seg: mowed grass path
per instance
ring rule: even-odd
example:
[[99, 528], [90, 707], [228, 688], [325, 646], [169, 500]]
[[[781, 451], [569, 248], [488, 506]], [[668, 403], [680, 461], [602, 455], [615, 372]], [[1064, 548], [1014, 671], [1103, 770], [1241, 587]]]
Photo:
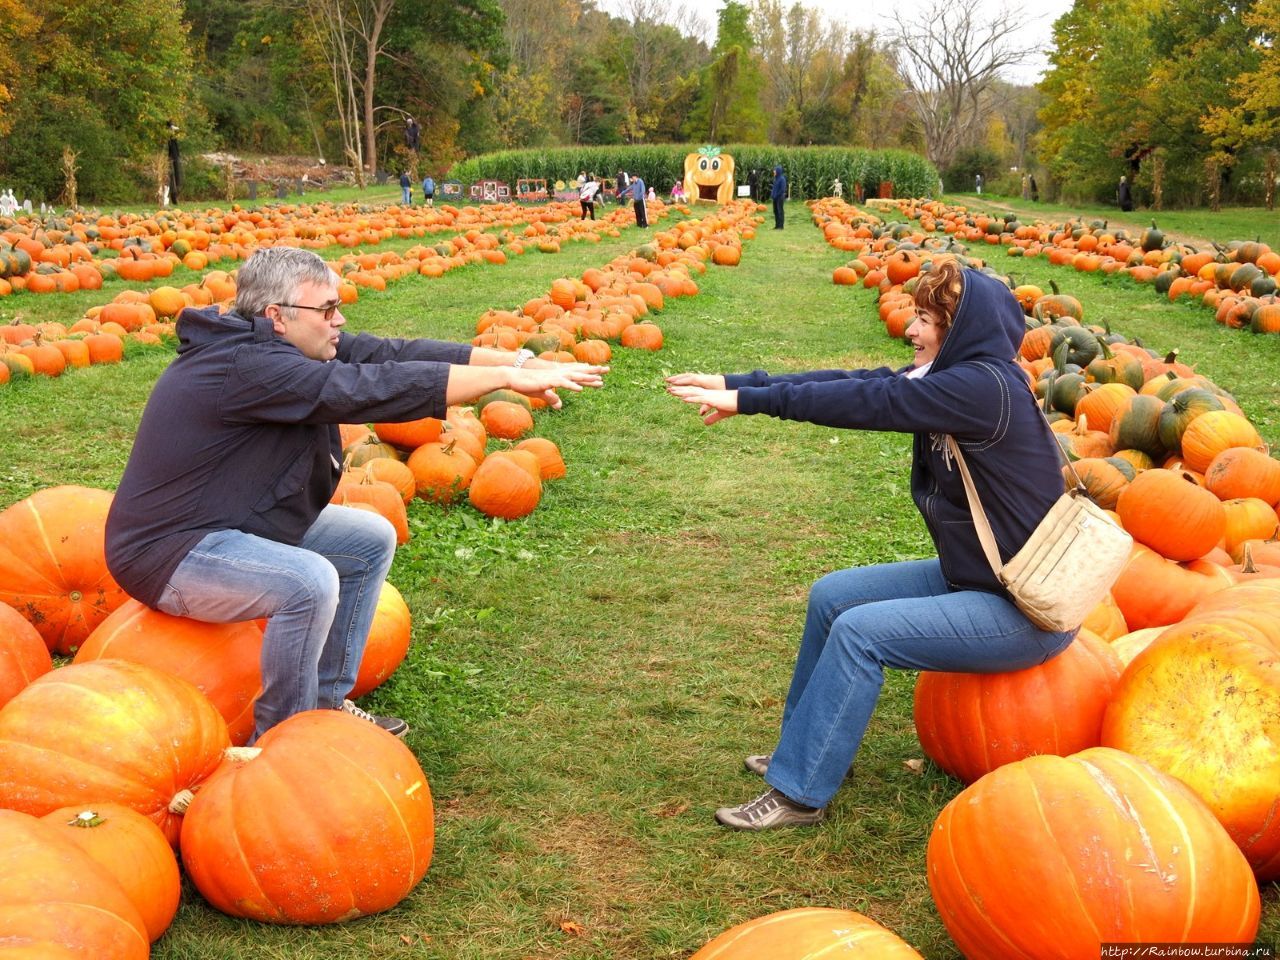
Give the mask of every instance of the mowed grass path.
[[[714, 807], [754, 796], [761, 782], [741, 769], [741, 756], [772, 747], [810, 581], [835, 567], [924, 556], [932, 550], [907, 493], [908, 439], [897, 435], [844, 432], [759, 418], [737, 418], [710, 428], [663, 391], [662, 375], [683, 370], [794, 369], [905, 363], [909, 351], [885, 338], [866, 290], [834, 287], [829, 272], [847, 257], [827, 247], [795, 204], [786, 231], [759, 230], [737, 269], [709, 268], [698, 297], [671, 302], [660, 318], [668, 345], [655, 355], [619, 350], [604, 390], [569, 398], [563, 411], [539, 415], [536, 432], [560, 443], [569, 469], [530, 518], [514, 524], [485, 523], [469, 510], [412, 509], [414, 540], [399, 552], [392, 576], [415, 612], [414, 647], [404, 668], [366, 704], [405, 715], [438, 806], [437, 854], [425, 881], [394, 912], [328, 929], [273, 928], [224, 919], [188, 890], [177, 923], [152, 952], [157, 958], [627, 958], [685, 957], [725, 927], [773, 910], [810, 904], [855, 908], [891, 927], [931, 959], [956, 956], [928, 896], [923, 851], [935, 815], [960, 786], [928, 766], [917, 774], [903, 763], [921, 755], [910, 721], [912, 675], [892, 673], [853, 774], [821, 829], [751, 836], [723, 831], [710, 819]], [[10, 429], [0, 481], [4, 504], [48, 482], [115, 486], [144, 397], [165, 359], [146, 353], [123, 366], [0, 392], [0, 408]], [[362, 294], [351, 328], [467, 339], [484, 308], [514, 305], [638, 242], [630, 229], [617, 241], [570, 245], [559, 255], [528, 254], [504, 267], [459, 270], [431, 283], [412, 278], [381, 294]], [[1182, 345], [1187, 356], [1218, 335], [1207, 312], [1147, 311], [1152, 291], [1099, 285], [1092, 295], [1106, 310], [1141, 317], [1151, 346]], [[1214, 376], [1230, 387], [1232, 370], [1251, 376], [1244, 345], [1264, 342], [1236, 334]], [[1273, 375], [1243, 402], [1252, 416], [1269, 403], [1268, 438], [1277, 440]], [[1280, 938], [1275, 886], [1265, 891], [1266, 943]], [[1016, 269], [1041, 283], [1064, 272], [1029, 260]]]

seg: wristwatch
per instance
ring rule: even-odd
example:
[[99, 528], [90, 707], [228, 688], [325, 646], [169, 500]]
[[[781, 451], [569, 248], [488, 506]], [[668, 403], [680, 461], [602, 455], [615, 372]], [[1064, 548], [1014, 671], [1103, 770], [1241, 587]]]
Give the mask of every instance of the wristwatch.
[[513, 367], [518, 368], [522, 367], [527, 361], [536, 355], [529, 349], [522, 348], [517, 351], [513, 363]]

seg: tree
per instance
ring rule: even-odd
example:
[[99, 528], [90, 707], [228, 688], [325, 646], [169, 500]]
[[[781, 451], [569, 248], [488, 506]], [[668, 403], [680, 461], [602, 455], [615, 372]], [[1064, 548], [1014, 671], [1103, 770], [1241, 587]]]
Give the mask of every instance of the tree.
[[13, 114], [9, 105], [15, 98], [24, 94], [26, 84], [34, 72], [28, 57], [18, 55], [18, 50], [34, 37], [40, 25], [40, 20], [27, 9], [28, 5], [20, 0], [0, 0], [0, 137], [9, 131], [13, 121]]
[[712, 52], [713, 60], [703, 71], [701, 91], [686, 129], [691, 137], [714, 143], [733, 142], [759, 142], [764, 140], [766, 124], [761, 102], [764, 79], [762, 71], [753, 53], [754, 41], [748, 24], [749, 12], [747, 7], [733, 0], [727, 0], [719, 14], [717, 40]]
[[834, 142], [835, 118], [830, 116], [829, 101], [839, 81], [846, 51], [848, 34], [825, 21], [816, 10], [795, 2], [784, 11], [781, 0], [756, 0], [752, 10], [752, 31], [757, 38], [766, 76], [765, 104], [771, 120], [771, 140], [786, 142]]
[[973, 131], [982, 129], [993, 105], [986, 96], [1003, 69], [1023, 62], [1031, 51], [1014, 44], [1014, 34], [1023, 24], [1021, 17], [1007, 10], [993, 16], [980, 13], [977, 0], [960, 0], [954, 4], [939, 0], [911, 21], [895, 12], [894, 41], [899, 50], [898, 65], [923, 132], [926, 154], [939, 170], [947, 168]]

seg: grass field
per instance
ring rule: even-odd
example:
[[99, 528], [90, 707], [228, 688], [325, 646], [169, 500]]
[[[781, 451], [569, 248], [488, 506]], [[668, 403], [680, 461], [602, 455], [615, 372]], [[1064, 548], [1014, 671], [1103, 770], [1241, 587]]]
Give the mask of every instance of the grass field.
[[[922, 756], [911, 722], [912, 675], [892, 673], [854, 770], [821, 829], [741, 836], [714, 825], [713, 808], [754, 796], [761, 783], [742, 769], [741, 757], [772, 747], [810, 582], [833, 568], [925, 556], [932, 547], [908, 495], [909, 438], [740, 417], [710, 428], [663, 391], [662, 377], [671, 372], [902, 365], [910, 351], [886, 338], [867, 289], [833, 286], [830, 272], [848, 257], [828, 247], [795, 203], [786, 231], [763, 230], [745, 246], [740, 268], [709, 268], [697, 297], [672, 301], [659, 319], [668, 343], [658, 354], [618, 350], [605, 389], [570, 398], [561, 412], [540, 414], [536, 433], [559, 442], [569, 469], [528, 519], [510, 524], [486, 521], [468, 508], [410, 507], [413, 540], [398, 553], [391, 577], [414, 610], [414, 644], [405, 666], [364, 705], [405, 717], [437, 805], [436, 858], [426, 879], [400, 907], [386, 914], [329, 928], [275, 928], [223, 918], [187, 889], [177, 922], [152, 951], [158, 960], [328, 960], [405, 957], [457, 960], [644, 960], [685, 957], [731, 924], [786, 907], [821, 905], [858, 909], [894, 930], [931, 960], [957, 956], [933, 908], [925, 878], [925, 843], [937, 812], [961, 787], [930, 765], [915, 773], [905, 762]], [[115, 487], [151, 384], [169, 359], [165, 350], [134, 348], [125, 364], [0, 388], [0, 506], [52, 483]], [[1162, 350], [1180, 346], [1183, 358], [1231, 390], [1272, 445], [1280, 444], [1280, 353], [1274, 340], [1220, 328], [1207, 310], [1162, 302], [1148, 287], [1008, 257], [998, 248], [982, 249], [997, 269], [1045, 286], [1051, 277], [1084, 302], [1087, 315]], [[432, 281], [413, 276], [381, 293], [365, 291], [349, 315], [350, 329], [468, 340], [483, 309], [518, 304], [640, 242], [630, 228], [618, 240], [568, 245], [557, 255], [526, 254], [501, 267], [469, 266]], [[1280, 896], [1274, 883], [1264, 890], [1263, 943], [1280, 942]], [[83, 309], [48, 296], [38, 310]], [[4, 315], [38, 309], [11, 296]]]

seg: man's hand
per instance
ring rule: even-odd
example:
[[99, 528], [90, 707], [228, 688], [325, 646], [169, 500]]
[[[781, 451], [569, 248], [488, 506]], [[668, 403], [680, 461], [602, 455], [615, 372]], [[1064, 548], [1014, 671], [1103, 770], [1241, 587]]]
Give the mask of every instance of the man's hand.
[[671, 385], [667, 391], [684, 402], [699, 405], [699, 413], [705, 424], [711, 425], [738, 413], [738, 394], [737, 390], [709, 389], [698, 386]]
[[540, 369], [516, 368], [509, 371], [509, 388], [526, 396], [542, 398], [553, 409], [561, 409], [562, 401], [555, 391], [559, 388], [579, 392], [585, 387], [599, 388], [604, 383], [599, 368], [580, 364], [558, 364], [554, 366], [569, 369], [546, 370]]
[[724, 390], [726, 385], [724, 376], [690, 373], [682, 373], [667, 377], [666, 382], [669, 386], [691, 386], [709, 390]]
[[578, 370], [602, 375], [610, 371], [608, 366], [593, 365], [576, 362], [562, 362], [544, 359], [537, 357], [532, 357], [523, 364], [523, 369], [554, 370], [564, 371], [569, 370]]

